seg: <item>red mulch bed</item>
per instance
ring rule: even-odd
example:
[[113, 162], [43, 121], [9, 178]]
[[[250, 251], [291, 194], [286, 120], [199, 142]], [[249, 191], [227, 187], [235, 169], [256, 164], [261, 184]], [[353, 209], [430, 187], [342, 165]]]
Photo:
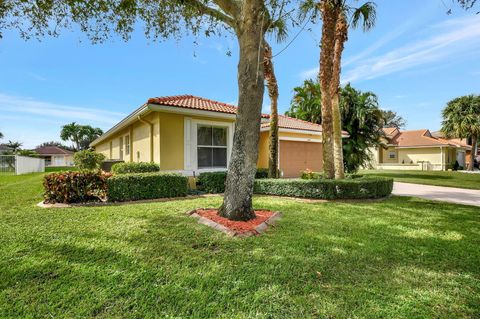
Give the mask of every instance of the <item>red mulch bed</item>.
[[196, 213], [202, 217], [209, 219], [215, 222], [224, 226], [237, 233], [246, 233], [250, 231], [254, 231], [257, 226], [264, 222], [272, 216], [274, 212], [266, 210], [254, 210], [256, 218], [248, 221], [233, 221], [223, 217], [217, 215], [218, 210], [214, 209], [197, 209]]

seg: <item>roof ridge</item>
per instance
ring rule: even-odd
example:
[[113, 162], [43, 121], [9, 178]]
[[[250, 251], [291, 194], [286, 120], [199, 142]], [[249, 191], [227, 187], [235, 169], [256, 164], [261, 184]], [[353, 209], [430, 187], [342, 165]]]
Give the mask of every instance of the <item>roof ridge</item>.
[[321, 126], [321, 124], [316, 124], [318, 123], [311, 122], [296, 118], [285, 115], [278, 114], [280, 115], [277, 116], [279, 116], [290, 119], [300, 122], [310, 124]]

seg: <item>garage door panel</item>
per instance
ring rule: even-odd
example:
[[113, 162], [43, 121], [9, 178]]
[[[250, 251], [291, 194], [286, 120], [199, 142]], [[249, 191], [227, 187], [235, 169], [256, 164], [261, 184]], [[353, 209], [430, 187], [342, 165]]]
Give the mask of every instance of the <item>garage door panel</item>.
[[315, 171], [321, 171], [323, 166], [322, 155], [322, 143], [292, 141], [280, 141], [280, 168], [283, 172], [285, 177], [299, 177], [302, 171], [309, 169]]

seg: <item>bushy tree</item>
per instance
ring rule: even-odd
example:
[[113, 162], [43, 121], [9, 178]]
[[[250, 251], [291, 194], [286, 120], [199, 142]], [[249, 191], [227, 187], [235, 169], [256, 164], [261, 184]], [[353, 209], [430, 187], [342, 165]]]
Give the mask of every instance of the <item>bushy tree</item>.
[[[361, 167], [367, 164], [370, 160], [371, 155], [368, 149], [371, 147], [378, 147], [381, 143], [383, 121], [382, 111], [379, 107], [378, 100], [375, 94], [371, 92], [362, 92], [353, 88], [350, 84], [340, 89], [340, 107], [342, 122], [342, 129], [348, 133], [349, 137], [343, 140], [344, 166], [346, 171], [351, 173], [356, 171]], [[310, 80], [304, 82], [303, 86], [294, 88], [295, 93], [291, 103], [290, 110], [286, 112], [287, 115], [293, 117], [323, 125], [322, 120], [322, 116], [319, 106], [321, 102], [321, 92], [319, 83]]]
[[231, 154], [223, 204], [219, 210], [219, 214], [232, 220], [247, 220], [255, 217], [252, 207], [253, 186], [258, 154], [258, 145], [264, 89], [264, 40], [267, 33], [276, 31], [282, 24], [282, 20], [278, 15], [291, 0], [173, 0], [151, 1], [113, 1], [109, 0], [87, 1], [82, 0], [60, 1], [42, 1], [27, 0], [18, 2], [10, 1], [0, 3], [0, 29], [17, 29], [23, 38], [57, 35], [61, 29], [76, 25], [94, 42], [100, 42], [108, 39], [111, 34], [115, 33], [128, 40], [135, 27], [143, 24], [146, 36], [154, 40], [159, 40], [172, 37], [179, 38], [182, 34], [190, 32], [197, 36], [202, 31], [208, 36], [216, 34], [225, 30], [237, 38], [239, 46], [238, 80], [239, 96], [233, 145]]
[[384, 121], [384, 127], [389, 128], [395, 128], [400, 129], [405, 127], [406, 125], [406, 120], [395, 112], [390, 110], [382, 110]]
[[94, 152], [95, 151], [87, 150], [81, 150], [83, 151], [76, 152], [74, 155], [74, 162], [75, 166], [81, 170], [96, 170], [100, 169], [102, 163], [105, 159], [105, 156], [103, 154]]

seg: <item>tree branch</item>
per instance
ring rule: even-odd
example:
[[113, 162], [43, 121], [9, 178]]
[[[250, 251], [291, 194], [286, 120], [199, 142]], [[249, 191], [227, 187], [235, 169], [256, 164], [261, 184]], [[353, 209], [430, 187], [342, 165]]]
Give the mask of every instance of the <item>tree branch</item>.
[[[185, 2], [197, 8], [200, 12], [201, 13], [208, 15], [216, 19], [225, 23], [233, 28], [235, 28], [235, 19], [230, 16], [231, 12], [226, 11], [228, 15], [225, 13], [217, 9], [211, 7], [204, 3], [200, 0], [186, 0]], [[216, 1], [213, 2], [215, 3], [220, 2], [222, 3], [226, 1], [220, 0]], [[224, 11], [226, 10], [224, 10], [220, 4], [216, 4]]]

